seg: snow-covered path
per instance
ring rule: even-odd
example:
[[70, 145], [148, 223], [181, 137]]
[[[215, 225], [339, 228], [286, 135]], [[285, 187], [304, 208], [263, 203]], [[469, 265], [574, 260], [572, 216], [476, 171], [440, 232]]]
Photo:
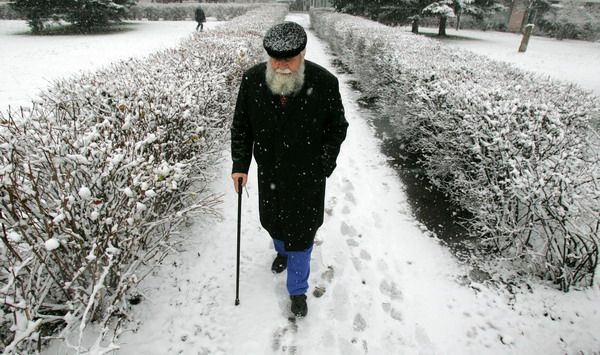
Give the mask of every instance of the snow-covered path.
[[[219, 168], [222, 178], [214, 184], [215, 192], [224, 193], [223, 216], [221, 220], [196, 221], [180, 251], [170, 256], [152, 278], [145, 281], [141, 289], [145, 300], [133, 310], [139, 322], [136, 331], [122, 334], [120, 354], [472, 354], [531, 354], [536, 353], [559, 354], [600, 349], [600, 316], [597, 305], [600, 298], [597, 291], [563, 293], [536, 287], [534, 293], [511, 297], [505, 292], [472, 283], [468, 286], [467, 268], [459, 265], [452, 255], [425, 231], [412, 216], [400, 182], [379, 150], [377, 140], [356, 103], [357, 95], [346, 83], [349, 78], [339, 74], [342, 94], [350, 127], [338, 161], [338, 167], [328, 182], [325, 223], [318, 233], [312, 262], [308, 317], [294, 322], [289, 322], [289, 301], [285, 287], [285, 274], [273, 275], [269, 266], [275, 254], [267, 233], [259, 226], [255, 174], [252, 170], [248, 189], [249, 194], [244, 193], [240, 306], [234, 306], [235, 291], [236, 197], [229, 176], [229, 152], [225, 151]], [[326, 45], [309, 32], [307, 58], [333, 70]], [[308, 26], [307, 15], [291, 14], [288, 19]], [[320, 298], [312, 293], [317, 287], [325, 292]]]

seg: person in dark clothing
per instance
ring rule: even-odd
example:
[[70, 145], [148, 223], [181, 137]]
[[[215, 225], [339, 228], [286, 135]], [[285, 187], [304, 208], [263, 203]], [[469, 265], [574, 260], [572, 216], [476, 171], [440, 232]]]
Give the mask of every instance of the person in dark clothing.
[[263, 45], [269, 57], [267, 61], [254, 66], [244, 73], [238, 95], [231, 129], [232, 175], [236, 191], [239, 177], [246, 185], [252, 154], [257, 162], [260, 222], [272, 238], [277, 255], [272, 264], [272, 272], [279, 273], [287, 269], [287, 289], [290, 295], [292, 314], [302, 317], [307, 314], [306, 294], [310, 269], [310, 259], [316, 232], [323, 222], [326, 180], [333, 172], [341, 145], [345, 138], [348, 125], [345, 117], [337, 78], [321, 66], [304, 59], [307, 36], [302, 26], [293, 22], [284, 22], [269, 28], [263, 40]]
[[198, 6], [195, 11], [195, 19], [197, 23], [196, 31], [197, 31], [199, 27], [202, 32], [203, 29], [203, 24], [206, 20], [205, 14], [201, 7], [199, 6]]

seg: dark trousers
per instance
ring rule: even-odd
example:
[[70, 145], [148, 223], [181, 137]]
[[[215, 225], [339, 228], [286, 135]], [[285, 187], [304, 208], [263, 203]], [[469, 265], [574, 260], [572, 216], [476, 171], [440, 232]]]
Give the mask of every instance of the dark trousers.
[[196, 31], [197, 31], [199, 27], [202, 32], [203, 28], [203, 22], [198, 22], [196, 29]]

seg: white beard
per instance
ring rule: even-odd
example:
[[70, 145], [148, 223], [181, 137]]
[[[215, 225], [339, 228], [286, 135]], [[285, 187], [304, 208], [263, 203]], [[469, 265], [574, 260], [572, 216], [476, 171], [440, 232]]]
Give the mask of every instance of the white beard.
[[273, 94], [285, 96], [296, 94], [302, 89], [304, 82], [304, 60], [301, 64], [297, 72], [293, 74], [289, 69], [281, 70], [274, 70], [269, 61], [267, 61], [266, 82], [269, 88]]

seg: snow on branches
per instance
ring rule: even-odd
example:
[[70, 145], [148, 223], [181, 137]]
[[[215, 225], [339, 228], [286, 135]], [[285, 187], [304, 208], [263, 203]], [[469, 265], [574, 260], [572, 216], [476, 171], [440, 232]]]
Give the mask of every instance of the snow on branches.
[[[284, 18], [283, 8], [266, 6], [254, 10], [215, 30], [195, 34], [176, 48], [159, 52], [140, 60], [132, 59], [114, 64], [107, 69], [54, 83], [32, 106], [0, 115], [0, 199], [0, 295], [3, 299], [0, 337], [8, 352], [30, 353], [42, 341], [61, 330], [61, 338], [74, 331], [80, 334], [89, 322], [98, 320], [103, 327], [102, 336], [106, 336], [108, 320], [127, 314], [127, 292], [143, 278], [149, 263], [164, 257], [172, 241], [171, 237], [186, 219], [195, 214], [214, 214], [219, 198], [205, 190], [211, 171], [228, 133], [238, 84], [243, 71], [262, 58], [262, 33], [276, 21]], [[78, 344], [69, 344], [78, 351], [83, 351], [80, 335]]]
[[311, 11], [312, 25], [328, 41], [359, 79], [366, 95], [377, 99], [377, 109], [396, 129], [388, 135], [399, 138], [409, 151], [420, 155], [429, 180], [447, 194], [451, 200], [472, 214], [469, 229], [497, 254], [510, 257], [517, 269], [534, 273], [557, 284], [560, 289], [567, 291], [571, 286], [591, 284], [597, 267], [600, 240], [600, 139], [594, 127], [600, 120], [600, 100], [576, 87], [521, 71], [470, 52], [447, 48], [436, 42], [362, 19], [328, 12]]
[[433, 3], [425, 7], [422, 11], [423, 14], [428, 15], [432, 15], [444, 17], [455, 17], [455, 13], [453, 7], [453, 1], [449, 0], [442, 0]]

